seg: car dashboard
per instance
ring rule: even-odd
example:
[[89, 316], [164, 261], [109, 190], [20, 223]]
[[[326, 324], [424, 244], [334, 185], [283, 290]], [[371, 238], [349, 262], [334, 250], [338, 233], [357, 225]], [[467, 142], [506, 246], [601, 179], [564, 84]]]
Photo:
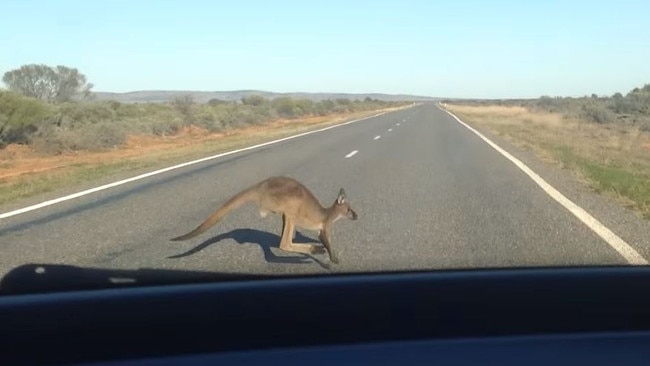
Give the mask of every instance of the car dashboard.
[[613, 365], [648, 364], [650, 356], [650, 270], [646, 267], [569, 267], [337, 274], [322, 276], [225, 278], [219, 282], [208, 278], [192, 283], [155, 284], [47, 291], [35, 294], [21, 291], [17, 283], [29, 284], [28, 276], [3, 287], [11, 290], [0, 297], [0, 365], [76, 364], [131, 365], [157, 364], [162, 365], [200, 364], [256, 365], [260, 364], [311, 365], [371, 364], [452, 365], [479, 364], [520, 365]]

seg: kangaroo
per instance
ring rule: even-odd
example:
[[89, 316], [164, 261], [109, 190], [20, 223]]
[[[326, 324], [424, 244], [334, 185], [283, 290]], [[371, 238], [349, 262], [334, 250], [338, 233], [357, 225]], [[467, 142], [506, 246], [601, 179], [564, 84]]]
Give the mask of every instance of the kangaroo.
[[190, 239], [202, 233], [218, 222], [231, 211], [248, 202], [255, 202], [259, 208], [260, 215], [263, 219], [270, 213], [281, 215], [283, 220], [282, 232], [279, 245], [280, 249], [285, 251], [309, 254], [324, 253], [323, 247], [318, 245], [293, 243], [294, 231], [296, 226], [308, 230], [318, 231], [320, 240], [327, 250], [331, 262], [338, 264], [339, 260], [337, 255], [332, 250], [330, 235], [333, 223], [341, 218], [345, 217], [351, 220], [357, 220], [358, 215], [350, 206], [343, 188], [340, 189], [338, 196], [332, 205], [324, 208], [309, 189], [295, 179], [288, 177], [277, 176], [268, 178], [240, 192], [231, 198], [222, 205], [200, 225], [190, 232], [170, 240], [177, 241]]

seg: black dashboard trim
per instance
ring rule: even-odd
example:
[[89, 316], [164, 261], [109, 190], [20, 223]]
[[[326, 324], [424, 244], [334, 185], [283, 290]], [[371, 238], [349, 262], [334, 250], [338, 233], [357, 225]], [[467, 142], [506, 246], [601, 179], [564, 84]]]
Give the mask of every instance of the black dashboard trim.
[[206, 353], [396, 341], [461, 339], [511, 336], [609, 332], [636, 332], [650, 330], [650, 267], [582, 267], [578, 268], [544, 268], [471, 270], [391, 273], [376, 273], [240, 280], [231, 280], [220, 283], [185, 284], [0, 296], [0, 364], [42, 364], [83, 362]]

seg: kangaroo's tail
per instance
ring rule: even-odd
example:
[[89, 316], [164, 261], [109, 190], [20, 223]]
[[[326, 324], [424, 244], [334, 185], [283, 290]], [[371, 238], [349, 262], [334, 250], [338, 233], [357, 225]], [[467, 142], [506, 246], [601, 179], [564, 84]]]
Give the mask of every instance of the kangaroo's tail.
[[254, 186], [239, 193], [231, 198], [220, 207], [201, 224], [196, 228], [190, 232], [181, 236], [171, 239], [173, 241], [180, 241], [192, 238], [202, 233], [218, 222], [231, 211], [250, 201], [254, 200], [258, 197], [257, 190], [257, 186]]

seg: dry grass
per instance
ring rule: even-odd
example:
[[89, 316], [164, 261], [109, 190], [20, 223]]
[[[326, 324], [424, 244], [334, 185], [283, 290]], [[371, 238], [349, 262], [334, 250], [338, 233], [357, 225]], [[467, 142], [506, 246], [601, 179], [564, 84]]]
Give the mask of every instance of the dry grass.
[[552, 113], [532, 112], [523, 107], [505, 106], [450, 105], [446, 108], [467, 122], [483, 127], [521, 147], [532, 150], [543, 159], [557, 163], [578, 173], [596, 190], [617, 198], [627, 206], [634, 208], [650, 219], [650, 133], [644, 131], [639, 128], [621, 124], [597, 124]]

